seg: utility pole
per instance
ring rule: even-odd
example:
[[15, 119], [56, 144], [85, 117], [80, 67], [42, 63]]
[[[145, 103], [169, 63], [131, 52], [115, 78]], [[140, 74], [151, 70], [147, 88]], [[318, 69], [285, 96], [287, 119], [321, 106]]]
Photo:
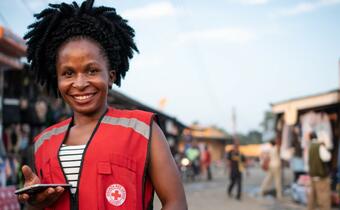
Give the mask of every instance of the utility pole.
[[234, 144], [238, 143], [237, 132], [237, 120], [236, 111], [235, 107], [232, 107], [232, 126], [233, 138], [233, 142]]

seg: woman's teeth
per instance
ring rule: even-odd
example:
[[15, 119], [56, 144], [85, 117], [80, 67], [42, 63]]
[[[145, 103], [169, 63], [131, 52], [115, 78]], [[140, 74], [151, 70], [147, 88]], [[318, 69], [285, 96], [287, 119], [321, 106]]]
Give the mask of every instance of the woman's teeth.
[[85, 95], [83, 96], [75, 96], [73, 97], [77, 100], [84, 100], [89, 98], [93, 95]]

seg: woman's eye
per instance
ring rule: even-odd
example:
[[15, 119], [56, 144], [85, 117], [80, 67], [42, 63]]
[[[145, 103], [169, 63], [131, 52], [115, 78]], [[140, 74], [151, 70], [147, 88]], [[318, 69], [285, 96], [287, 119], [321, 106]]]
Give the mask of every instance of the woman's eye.
[[96, 69], [89, 69], [88, 73], [91, 75], [93, 75], [97, 73], [99, 71]]
[[73, 71], [69, 70], [66, 70], [63, 75], [67, 76], [68, 77], [73, 75]]

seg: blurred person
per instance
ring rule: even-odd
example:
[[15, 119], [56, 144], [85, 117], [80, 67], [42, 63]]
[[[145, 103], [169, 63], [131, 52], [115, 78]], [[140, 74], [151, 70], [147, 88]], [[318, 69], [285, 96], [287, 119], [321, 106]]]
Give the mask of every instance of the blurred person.
[[18, 184], [18, 173], [20, 164], [19, 163], [17, 155], [13, 153], [8, 153], [8, 154], [5, 160], [6, 179], [6, 186], [10, 185], [14, 185]]
[[279, 147], [276, 140], [273, 140], [269, 143], [271, 144], [271, 148], [270, 148], [267, 161], [268, 161], [268, 167], [267, 165], [266, 175], [262, 183], [260, 190], [260, 194], [263, 196], [270, 186], [272, 182], [273, 178], [274, 179], [276, 194], [276, 198], [281, 200], [282, 196], [282, 192], [281, 173], [281, 161], [279, 153]]
[[331, 188], [330, 171], [327, 164], [331, 159], [331, 153], [327, 149], [324, 143], [322, 138], [318, 138], [315, 132], [311, 132], [309, 135], [309, 139], [311, 143], [309, 147], [308, 154], [308, 161], [310, 180], [310, 189], [308, 193], [308, 197], [307, 210], [312, 210], [317, 209], [318, 206], [320, 210], [331, 210]]
[[191, 178], [195, 179], [200, 173], [200, 151], [196, 141], [192, 141], [189, 145], [187, 149], [185, 150], [185, 154], [187, 158], [188, 158], [190, 162], [190, 166], [192, 167], [194, 173], [194, 177]]
[[239, 150], [239, 143], [234, 143], [233, 148], [227, 155], [227, 158], [228, 164], [230, 171], [230, 182], [227, 191], [229, 197], [232, 197], [232, 191], [235, 185], [237, 185], [237, 191], [236, 198], [237, 200], [241, 200], [242, 188], [242, 173], [244, 172], [245, 168], [245, 161], [246, 161], [245, 157]]
[[204, 149], [201, 155], [201, 162], [202, 170], [203, 174], [205, 174], [208, 181], [212, 180], [211, 165], [211, 154], [209, 150], [208, 145], [204, 145]]
[[[138, 210], [153, 208], [153, 195], [155, 191], [160, 199], [164, 210], [186, 210], [187, 206], [184, 191], [176, 165], [171, 155], [165, 136], [156, 122], [156, 117], [153, 113], [136, 110], [118, 110], [108, 106], [107, 97], [109, 89], [115, 84], [119, 86], [129, 68], [129, 61], [133, 56], [133, 51], [138, 51], [134, 41], [134, 31], [121, 16], [117, 14], [115, 9], [103, 6], [94, 8], [94, 0], [88, 0], [79, 5], [75, 2], [71, 4], [63, 3], [50, 5], [40, 13], [35, 15], [38, 21], [29, 26], [30, 31], [24, 38], [28, 41], [27, 58], [31, 65], [31, 69], [40, 84], [44, 84], [46, 89], [55, 94], [61, 96], [73, 111], [73, 116], [46, 129], [35, 138], [34, 148], [35, 172], [28, 166], [23, 166], [22, 170], [25, 180], [25, 187], [40, 183], [68, 183], [72, 184], [71, 190], [61, 187], [49, 188], [32, 196], [28, 194], [22, 194], [18, 196], [19, 201], [27, 203], [29, 209], [55, 209], [59, 210], [76, 209], [82, 210], [89, 209], [115, 209]], [[39, 104], [41, 112], [41, 118], [47, 109], [43, 104]]]

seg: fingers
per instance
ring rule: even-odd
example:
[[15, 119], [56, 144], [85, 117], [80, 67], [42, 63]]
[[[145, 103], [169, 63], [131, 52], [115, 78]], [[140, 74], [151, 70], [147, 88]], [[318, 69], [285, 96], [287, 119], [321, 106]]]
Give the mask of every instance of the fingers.
[[28, 201], [30, 197], [28, 194], [24, 193], [25, 194], [21, 194], [17, 196], [17, 198], [19, 202], [24, 203]]
[[48, 200], [49, 205], [53, 204], [54, 202], [58, 200], [61, 195], [63, 194], [64, 190], [64, 188], [62, 187], [58, 187], [54, 189], [56, 190], [55, 191], [52, 196], [51, 194], [49, 197], [49, 202]]
[[[49, 206], [55, 202], [61, 196], [64, 191], [63, 187], [57, 186], [59, 187], [54, 188], [50, 187], [51, 188], [48, 188], [42, 192], [34, 194], [30, 194], [30, 195], [25, 193], [17, 196], [18, 200], [18, 201], [23, 203], [27, 202], [28, 203], [32, 206], [36, 208], [44, 208]], [[32, 170], [29, 166], [25, 165], [22, 167], [22, 171], [25, 179], [25, 186], [28, 186], [41, 183], [39, 178]]]
[[32, 170], [29, 166], [25, 165], [22, 168], [22, 172], [24, 176], [25, 182], [25, 186], [33, 185], [34, 184], [38, 184], [40, 183], [40, 179], [38, 177]]
[[32, 181], [36, 175], [35, 175], [30, 167], [26, 165], [25, 164], [22, 168], [22, 170], [24, 177], [26, 181]]
[[[42, 207], [44, 208], [51, 205], [52, 204], [56, 201], [57, 201], [64, 191], [64, 188], [60, 187], [54, 188], [51, 188], [51, 187], [40, 193], [33, 195], [27, 200], [30, 205], [36, 207]], [[24, 199], [26, 199], [26, 197], [21, 198]]]

